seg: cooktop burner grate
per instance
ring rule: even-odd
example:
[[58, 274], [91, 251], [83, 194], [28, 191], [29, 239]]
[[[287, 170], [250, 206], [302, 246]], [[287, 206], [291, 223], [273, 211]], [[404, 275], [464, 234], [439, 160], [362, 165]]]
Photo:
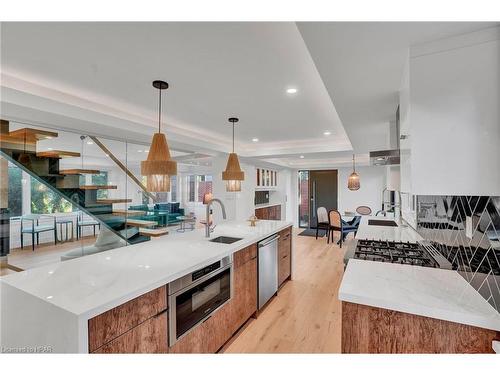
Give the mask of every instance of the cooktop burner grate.
[[439, 268], [439, 265], [423, 246], [417, 243], [367, 240], [359, 240], [354, 256], [354, 258], [366, 260], [395, 263], [421, 266]]

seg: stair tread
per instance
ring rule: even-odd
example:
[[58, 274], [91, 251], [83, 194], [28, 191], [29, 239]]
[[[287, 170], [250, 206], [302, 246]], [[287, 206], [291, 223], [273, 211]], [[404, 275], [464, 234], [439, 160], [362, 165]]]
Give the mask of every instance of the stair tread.
[[115, 185], [82, 185], [78, 187], [83, 190], [93, 190], [110, 189], [117, 189], [117, 186]]
[[157, 222], [155, 221], [146, 220], [134, 219], [129, 219], [127, 218], [125, 222], [125, 224], [129, 226], [146, 227], [157, 225]]
[[29, 138], [30, 140], [34, 139], [38, 140], [49, 139], [58, 137], [58, 133], [50, 131], [43, 130], [31, 128], [23, 128], [21, 129], [15, 130], [8, 133], [11, 137], [19, 138], [23, 138], [24, 140], [25, 135], [27, 139]]
[[105, 204], [122, 203], [128, 203], [132, 202], [132, 199], [99, 199], [95, 201], [98, 204]]
[[88, 169], [68, 169], [64, 170], [60, 170], [59, 173], [63, 175], [67, 175], [86, 174], [99, 174], [100, 172], [100, 170]]
[[47, 151], [41, 151], [36, 154], [39, 157], [60, 158], [67, 157], [80, 157], [80, 153], [76, 152], [60, 150], [49, 150]]

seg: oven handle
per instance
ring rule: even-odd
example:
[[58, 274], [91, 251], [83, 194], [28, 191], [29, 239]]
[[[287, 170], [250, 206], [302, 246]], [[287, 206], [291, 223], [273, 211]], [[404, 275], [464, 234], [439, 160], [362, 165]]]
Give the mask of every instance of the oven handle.
[[184, 288], [179, 290], [172, 294], [168, 296], [170, 296], [174, 297], [184, 292], [193, 288], [207, 280], [225, 271], [230, 268], [231, 268], [231, 275], [232, 273], [232, 262], [224, 267], [217, 270], [202, 277], [190, 284]]

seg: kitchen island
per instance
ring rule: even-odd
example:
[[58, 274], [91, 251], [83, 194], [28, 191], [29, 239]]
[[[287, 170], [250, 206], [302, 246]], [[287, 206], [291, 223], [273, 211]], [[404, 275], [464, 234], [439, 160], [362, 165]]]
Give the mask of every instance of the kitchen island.
[[[347, 252], [347, 264], [339, 291], [339, 298], [342, 302], [342, 351], [346, 353], [422, 353], [426, 352], [471, 353], [492, 352], [492, 340], [500, 338], [500, 314], [471, 286], [455, 271], [444, 269], [353, 259], [355, 242]], [[389, 227], [368, 225], [369, 217], [363, 217], [356, 240], [366, 240], [415, 242], [423, 240], [410, 226]]]
[[[249, 314], [256, 311], [257, 285], [256, 243], [276, 233], [281, 233], [280, 263], [281, 281], [289, 280], [292, 271], [293, 249], [291, 245], [291, 223], [280, 221], [259, 221], [256, 227], [250, 227], [247, 222], [225, 222], [217, 226], [211, 237], [228, 236], [242, 239], [231, 244], [210, 242], [204, 235], [204, 229], [170, 237], [161, 237], [152, 241], [116, 249], [7, 276], [0, 280], [1, 294], [1, 346], [8, 348], [33, 348], [46, 346], [55, 352], [76, 352], [85, 353], [94, 351], [109, 352], [166, 352], [171, 351], [167, 343], [167, 316], [166, 285], [171, 282], [194, 271], [218, 262], [225, 257], [234, 255], [234, 287], [243, 286], [245, 291], [235, 290], [232, 300], [217, 312], [226, 320], [233, 323], [231, 332], [227, 330], [227, 325], [213, 317], [206, 323], [211, 332], [202, 332], [203, 324], [184, 339], [190, 340], [194, 334], [211, 338], [216, 330], [225, 331], [218, 338], [217, 344], [197, 348], [199, 352], [217, 350], [232, 335], [237, 323]], [[91, 332], [100, 325], [101, 329], [98, 338], [94, 340]], [[186, 352], [188, 348], [179, 341], [177, 352]], [[235, 301], [246, 303], [245, 315]], [[96, 347], [96, 340], [101, 343]]]

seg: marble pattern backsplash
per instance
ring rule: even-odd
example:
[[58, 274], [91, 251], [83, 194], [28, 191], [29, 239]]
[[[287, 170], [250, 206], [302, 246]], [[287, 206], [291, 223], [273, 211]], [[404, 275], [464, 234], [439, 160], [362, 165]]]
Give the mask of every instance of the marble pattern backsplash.
[[[476, 196], [417, 196], [417, 230], [421, 236], [432, 242], [437, 249], [451, 262], [453, 266], [499, 313], [500, 311], [500, 197]], [[466, 235], [466, 227], [472, 235], [469, 239]]]

